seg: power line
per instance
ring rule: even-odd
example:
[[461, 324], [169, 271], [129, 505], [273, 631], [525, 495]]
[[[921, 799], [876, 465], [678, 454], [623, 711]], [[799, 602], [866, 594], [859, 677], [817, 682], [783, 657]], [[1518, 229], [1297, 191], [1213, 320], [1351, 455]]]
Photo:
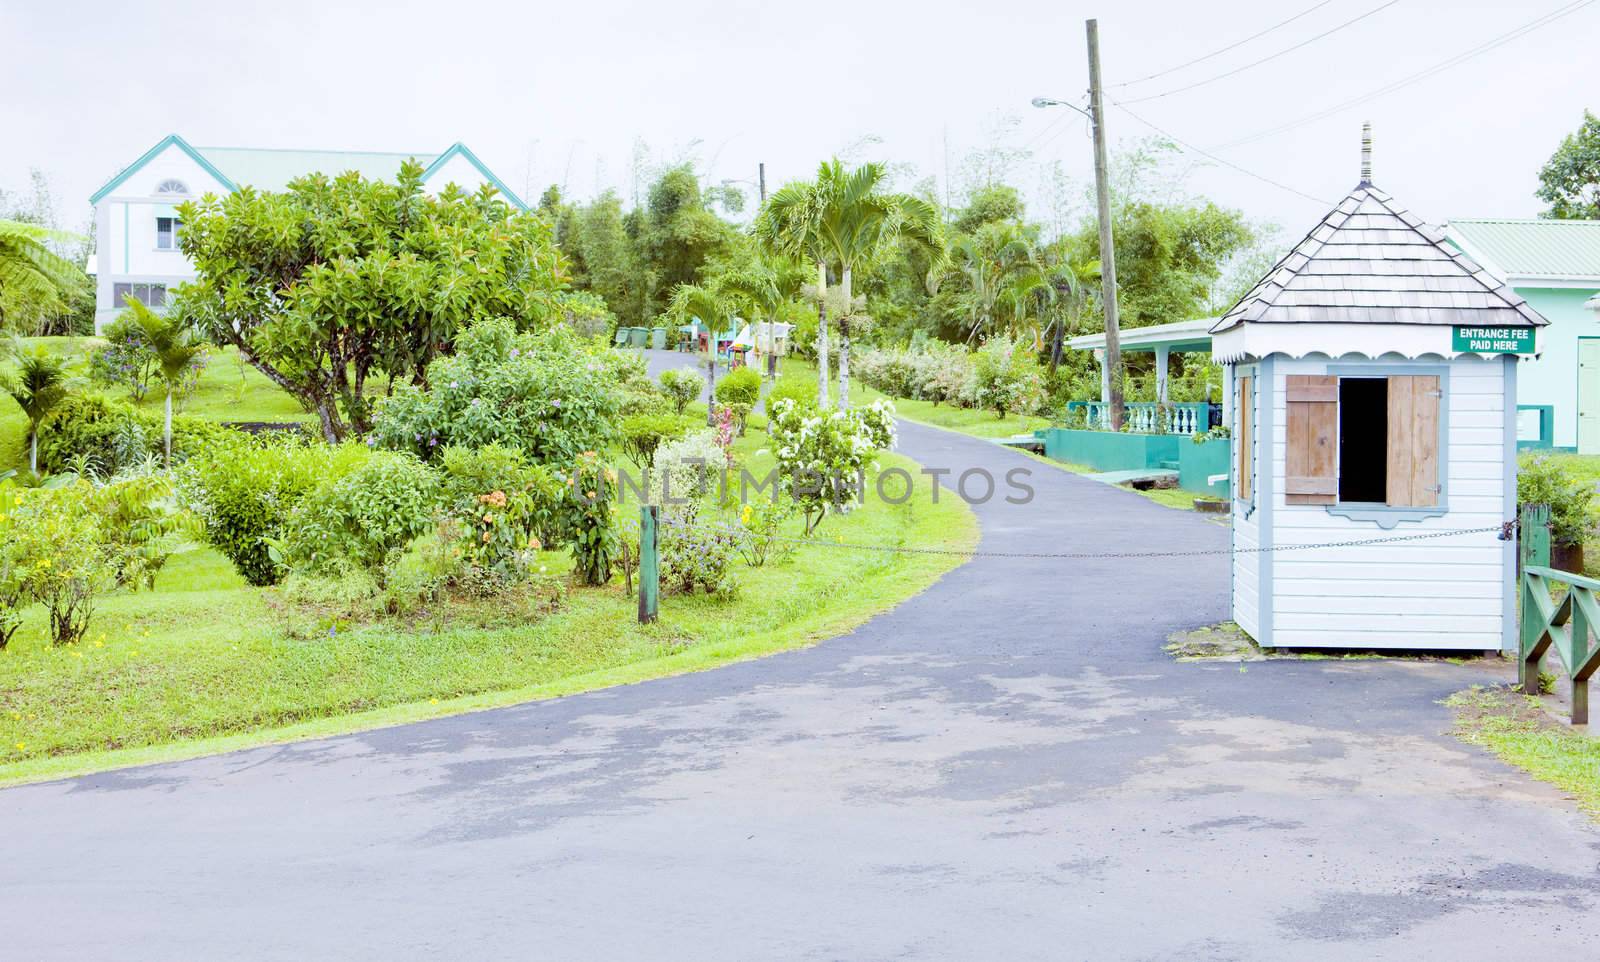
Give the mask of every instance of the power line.
[[1466, 51], [1386, 85], [1349, 99], [1311, 115], [1213, 147], [1212, 150], [1223, 150], [1251, 143], [1286, 132], [1327, 117], [1349, 108], [1383, 96], [1431, 77], [1539, 29], [1593, 4], [1597, 0], [1575, 0], [1567, 4]]
[[1333, 0], [1320, 0], [1322, 1], [1276, 24], [1236, 42], [1205, 55], [1135, 80], [1109, 85], [1114, 88], [1131, 86], [1164, 76], [1206, 61], [1237, 48], [1288, 25], [1333, 2]]
[[1113, 105], [1137, 121], [1171, 140], [1185, 149], [1205, 157], [1217, 163], [1282, 190], [1331, 208], [1335, 202], [1314, 196], [1298, 189], [1254, 172], [1188, 143], [1130, 110], [1122, 104], [1113, 101]]
[[1388, 0], [1381, 5], [1301, 42], [1265, 57], [1231, 70], [1200, 81], [1167, 91], [1131, 100], [1127, 103], [1138, 103], [1163, 98], [1211, 84], [1280, 58], [1371, 17], [1400, 2], [1400, 0]]

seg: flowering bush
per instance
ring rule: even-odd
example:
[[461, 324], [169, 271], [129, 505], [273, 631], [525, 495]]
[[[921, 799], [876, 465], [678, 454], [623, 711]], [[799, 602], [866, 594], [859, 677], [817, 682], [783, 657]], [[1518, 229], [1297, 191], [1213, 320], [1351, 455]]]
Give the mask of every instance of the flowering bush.
[[450, 447], [442, 455], [445, 514], [444, 521], [475, 585], [507, 585], [525, 580], [538, 551], [548, 544], [559, 525], [558, 512], [565, 493], [561, 483], [547, 468], [529, 463], [518, 450], [497, 444], [475, 449]]
[[[107, 386], [127, 388], [135, 401], [142, 400], [159, 377], [159, 360], [143, 329], [130, 313], [125, 312], [107, 325], [102, 336], [107, 343], [90, 355], [90, 377], [95, 383]], [[192, 358], [179, 379], [174, 397], [180, 401], [192, 395], [209, 360], [209, 351], [203, 348]]]
[[789, 553], [793, 546], [780, 541], [782, 526], [794, 513], [794, 502], [786, 498], [774, 497], [770, 499], [757, 499], [743, 504], [739, 515], [740, 525], [743, 531], [738, 543], [739, 550], [747, 564], [753, 567], [763, 566], [769, 558]]
[[1037, 360], [1032, 351], [1018, 341], [1004, 335], [997, 335], [986, 340], [974, 357], [975, 402], [978, 407], [995, 410], [1001, 420], [1010, 412], [1034, 412], [1044, 401], [1043, 380]]
[[122, 585], [145, 585], [171, 552], [171, 537], [181, 525], [169, 500], [170, 488], [158, 477], [99, 486], [79, 478], [42, 489], [27, 490], [0, 483], [0, 648], [4, 647], [18, 626], [22, 607], [39, 602], [48, 610], [52, 641], [62, 645], [75, 643], [87, 630], [97, 597]]
[[535, 463], [563, 465], [573, 462], [581, 451], [603, 448], [612, 437], [621, 398], [619, 383], [628, 369], [620, 355], [585, 342], [563, 325], [542, 333], [518, 335], [509, 321], [497, 318], [474, 322], [456, 339], [457, 354], [430, 364], [428, 388], [405, 386], [379, 404], [369, 445], [413, 453], [428, 461], [445, 445], [481, 446], [495, 442], [520, 449]]
[[665, 504], [671, 510], [677, 502], [700, 500], [721, 483], [723, 470], [728, 463], [728, 455], [713, 430], [703, 429], [662, 444], [656, 451], [654, 470], [650, 477], [647, 496], [652, 503]]
[[670, 588], [692, 595], [698, 585], [706, 594], [730, 595], [735, 587], [731, 571], [731, 561], [740, 539], [735, 531], [724, 527], [697, 524], [697, 510], [689, 510], [685, 517], [662, 526], [660, 540], [662, 581]]
[[965, 407], [975, 406], [977, 399], [977, 381], [973, 354], [961, 346], [938, 341], [926, 341], [912, 348], [872, 349], [859, 352], [852, 360], [853, 371], [865, 383], [892, 396], [938, 403], [946, 402]]
[[879, 451], [892, 448], [895, 442], [894, 407], [883, 399], [868, 407], [844, 411], [812, 412], [785, 398], [775, 405], [769, 419], [769, 433], [774, 444], [778, 472], [795, 503], [799, 505], [806, 519], [805, 533], [811, 534], [828, 513], [847, 514], [859, 497], [872, 456]]

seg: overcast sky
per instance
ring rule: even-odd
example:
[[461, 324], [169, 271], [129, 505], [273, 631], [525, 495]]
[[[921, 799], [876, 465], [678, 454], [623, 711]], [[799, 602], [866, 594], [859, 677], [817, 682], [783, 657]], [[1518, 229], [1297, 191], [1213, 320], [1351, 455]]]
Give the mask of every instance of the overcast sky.
[[[763, 3], [718, 0], [346, 3], [335, 0], [80, 3], [69, 0], [0, 0], [0, 187], [23, 188], [31, 166], [49, 174], [69, 226], [88, 219], [87, 195], [170, 131], [198, 145], [437, 151], [461, 139], [517, 190], [561, 182], [577, 198], [610, 186], [629, 196], [635, 144], [647, 143], [654, 163], [690, 152], [712, 178], [751, 178], [765, 160], [770, 184], [807, 174], [819, 160], [870, 137], [882, 138], [853, 155], [913, 164], [918, 178], [957, 174], [967, 153], [988, 144], [1031, 151], [1013, 176], [1043, 206], [1042, 171], [1051, 163], [1086, 183], [1092, 158], [1084, 122], [1063, 110], [1030, 108], [1035, 94], [1078, 100], [1087, 88], [1084, 19], [1099, 16], [1106, 83], [1124, 84], [1227, 46], [1313, 6], [1316, 0], [1195, 3], [1191, 0], [1031, 0]], [[1214, 151], [1229, 162], [1313, 197], [1336, 202], [1357, 180], [1360, 124], [1376, 126], [1376, 182], [1425, 218], [1535, 215], [1538, 168], [1588, 108], [1600, 110], [1600, 4], [1593, 4], [1550, 26], [1396, 92], [1250, 144]], [[1319, 40], [1314, 36], [1383, 6], [1388, 0], [1332, 0], [1292, 23], [1214, 58], [1144, 83], [1109, 87], [1117, 100], [1152, 96], [1225, 73], [1311, 40], [1265, 64], [1129, 108], [1195, 147], [1209, 149], [1313, 115], [1474, 48], [1571, 0], [1401, 0]], [[1301, 234], [1327, 206], [1194, 155], [1184, 161], [1190, 189]], [[1116, 145], [1152, 133], [1125, 112], [1112, 110], [1107, 124]]]

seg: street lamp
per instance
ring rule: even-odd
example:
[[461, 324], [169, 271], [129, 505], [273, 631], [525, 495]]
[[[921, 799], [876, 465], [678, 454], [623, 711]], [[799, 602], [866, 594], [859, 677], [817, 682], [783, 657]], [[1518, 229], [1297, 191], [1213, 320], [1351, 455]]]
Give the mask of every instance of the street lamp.
[[1113, 240], [1103, 102], [1100, 85], [1097, 24], [1092, 19], [1088, 24], [1090, 78], [1090, 109], [1086, 111], [1069, 102], [1047, 97], [1034, 97], [1031, 102], [1036, 108], [1066, 107], [1087, 117], [1093, 126], [1095, 177], [1105, 329], [1105, 355], [1106, 389], [1101, 400], [1110, 408], [1110, 427], [1120, 431], [1122, 424], [1123, 393], [1114, 245]]

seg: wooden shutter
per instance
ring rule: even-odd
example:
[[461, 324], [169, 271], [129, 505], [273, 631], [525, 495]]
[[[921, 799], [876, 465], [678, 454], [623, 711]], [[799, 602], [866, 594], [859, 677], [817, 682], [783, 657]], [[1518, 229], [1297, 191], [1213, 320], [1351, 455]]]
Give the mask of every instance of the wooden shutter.
[[1386, 502], [1392, 506], [1437, 506], [1440, 502], [1441, 487], [1439, 475], [1440, 378], [1435, 375], [1423, 376], [1392, 376], [1388, 378], [1386, 480]]
[[1237, 477], [1237, 499], [1249, 502], [1253, 495], [1253, 441], [1255, 413], [1255, 397], [1252, 376], [1243, 376], [1237, 379], [1238, 393], [1236, 408], [1238, 412], [1238, 428], [1235, 453]]
[[1288, 504], [1333, 504], [1337, 499], [1337, 468], [1338, 380], [1337, 376], [1288, 375], [1286, 379], [1287, 437], [1285, 495]]

